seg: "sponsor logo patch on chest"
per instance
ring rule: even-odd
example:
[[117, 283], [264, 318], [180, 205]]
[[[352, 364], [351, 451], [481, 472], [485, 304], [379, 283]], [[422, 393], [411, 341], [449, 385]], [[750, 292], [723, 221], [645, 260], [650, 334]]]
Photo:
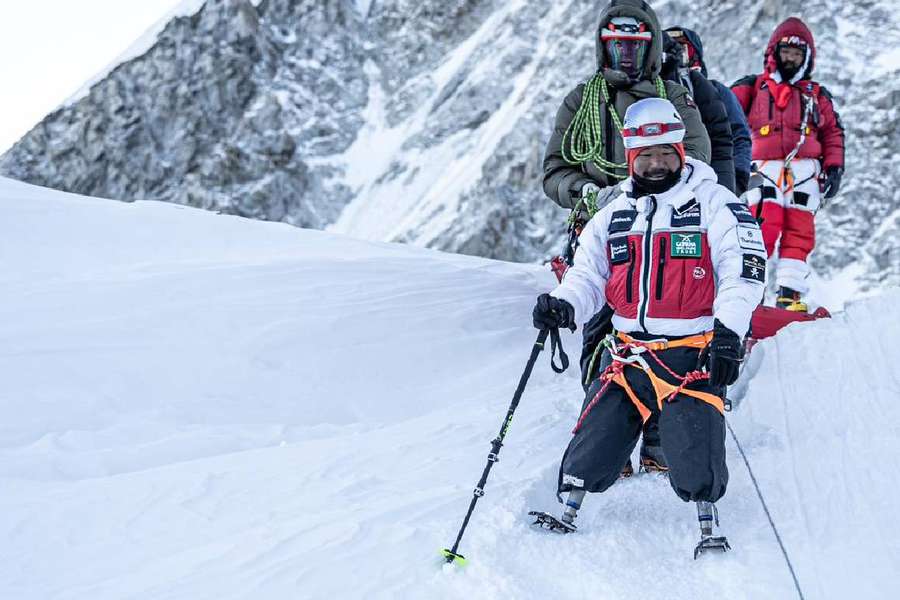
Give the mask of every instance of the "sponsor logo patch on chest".
[[672, 233], [671, 238], [671, 258], [700, 258], [702, 255], [702, 235], [699, 233], [683, 234], [677, 233]]
[[753, 215], [750, 209], [746, 204], [740, 203], [729, 203], [727, 205], [736, 218], [739, 223], [757, 224], [757, 220]]
[[633, 226], [638, 214], [637, 211], [632, 210], [630, 211], [616, 211], [612, 214], [609, 227], [608, 229], [609, 233], [614, 233], [630, 231]]
[[628, 238], [618, 238], [620, 239], [610, 240], [608, 245], [609, 251], [609, 260], [612, 265], [617, 265], [627, 263], [631, 260]]
[[766, 275], [766, 260], [756, 255], [750, 254], [743, 254], [743, 260], [742, 279], [764, 283]]
[[698, 205], [697, 207], [684, 213], [680, 214], [676, 212], [672, 212], [671, 225], [672, 228], [683, 227], [699, 227], [701, 224], [701, 213], [700, 208]]
[[739, 224], [737, 227], [737, 233], [739, 244], [742, 249], [762, 252], [766, 251], [762, 233], [759, 227], [755, 225], [749, 225]]

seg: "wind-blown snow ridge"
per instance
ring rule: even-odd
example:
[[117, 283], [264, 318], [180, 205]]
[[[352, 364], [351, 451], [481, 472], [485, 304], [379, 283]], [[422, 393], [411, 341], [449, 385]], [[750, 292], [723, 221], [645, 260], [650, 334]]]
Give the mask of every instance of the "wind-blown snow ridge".
[[[558, 462], [581, 402], [577, 375], [554, 376], [542, 355], [462, 547], [471, 564], [465, 570], [442, 570], [437, 551], [452, 541], [535, 336], [528, 320], [534, 296], [552, 286], [552, 275], [542, 269], [343, 237], [153, 202], [122, 204], [64, 194], [0, 179], [0, 323], [0, 414], [0, 597], [33, 600], [152, 598], [195, 600], [362, 598], [709, 598], [792, 598], [793, 585], [743, 467], [729, 441], [730, 490], [720, 505], [723, 529], [736, 549], [728, 555], [694, 563], [695, 512], [676, 498], [663, 478], [637, 477], [586, 501], [579, 534], [564, 539], [532, 532], [523, 515], [532, 508], [556, 510], [554, 491]], [[754, 351], [750, 386], [732, 417], [791, 555], [808, 599], [897, 597], [898, 538], [893, 516], [899, 477], [889, 465], [898, 448], [900, 408], [896, 402], [900, 291], [854, 303], [831, 321], [794, 326]], [[565, 335], [566, 347], [577, 355], [578, 337]]]

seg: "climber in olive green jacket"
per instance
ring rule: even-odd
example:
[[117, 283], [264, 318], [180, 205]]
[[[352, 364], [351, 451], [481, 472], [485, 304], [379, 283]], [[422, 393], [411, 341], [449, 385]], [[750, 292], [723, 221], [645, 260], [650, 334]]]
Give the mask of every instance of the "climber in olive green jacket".
[[555, 126], [545, 153], [543, 187], [548, 197], [565, 209], [573, 209], [588, 198], [586, 219], [619, 194], [617, 184], [628, 176], [624, 148], [620, 132], [622, 119], [628, 107], [639, 100], [651, 97], [664, 97], [673, 103], [682, 117], [687, 129], [684, 144], [687, 155], [709, 163], [711, 152], [710, 141], [696, 105], [687, 90], [675, 82], [664, 82], [659, 76], [662, 65], [662, 39], [660, 26], [654, 11], [642, 0], [613, 0], [602, 14], [596, 40], [597, 45], [598, 73], [586, 83], [578, 86], [568, 95], [558, 113]]
[[[620, 195], [618, 183], [629, 176], [621, 130], [623, 118], [629, 106], [645, 98], [662, 97], [670, 101], [679, 113], [686, 129], [683, 144], [687, 156], [709, 163], [711, 156], [711, 143], [697, 107], [687, 90], [679, 84], [661, 79], [663, 41], [661, 28], [654, 12], [643, 0], [613, 0], [602, 14], [596, 38], [597, 46], [598, 72], [590, 81], [580, 85], [568, 95], [556, 118], [556, 124], [545, 154], [543, 187], [546, 194], [561, 207], [572, 210], [570, 221], [570, 236], [564, 255], [553, 262], [553, 271], [561, 278], [573, 261], [582, 227], [593, 215]], [[581, 364], [584, 384], [600, 343], [611, 330], [612, 311], [607, 305], [582, 327], [583, 343]], [[663, 472], [668, 467], [660, 449], [658, 422], [654, 417], [646, 424], [640, 453], [642, 469]], [[633, 471], [630, 460], [623, 468], [624, 476]]]

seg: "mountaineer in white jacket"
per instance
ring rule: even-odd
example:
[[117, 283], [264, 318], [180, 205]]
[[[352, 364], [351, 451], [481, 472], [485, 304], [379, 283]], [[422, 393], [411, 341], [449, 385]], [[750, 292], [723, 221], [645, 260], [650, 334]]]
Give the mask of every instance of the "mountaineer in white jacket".
[[737, 378], [742, 339], [748, 331], [753, 311], [763, 299], [766, 267], [766, 252], [760, 228], [745, 204], [720, 184], [710, 166], [684, 155], [684, 123], [670, 102], [656, 98], [639, 101], [628, 109], [622, 131], [631, 175], [622, 185], [623, 194], [593, 217], [580, 237], [574, 265], [556, 290], [539, 298], [533, 314], [536, 328], [569, 327], [586, 322], [607, 302], [615, 312], [612, 321], [616, 334], [603, 345], [603, 355], [587, 372], [593, 380], [560, 470], [559, 493], [569, 492], [568, 508], [556, 530], [570, 530], [585, 492], [603, 492], [615, 482], [635, 446], [644, 422], [659, 417], [659, 444], [669, 469], [671, 486], [682, 500], [698, 502], [705, 539], [711, 538], [712, 504], [725, 494], [728, 476], [725, 460], [724, 390]]

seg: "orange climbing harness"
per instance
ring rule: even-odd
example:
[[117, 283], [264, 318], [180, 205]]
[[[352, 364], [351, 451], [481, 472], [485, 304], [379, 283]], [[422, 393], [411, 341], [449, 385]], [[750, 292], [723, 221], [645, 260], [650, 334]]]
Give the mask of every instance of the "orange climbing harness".
[[[588, 415], [600, 400], [611, 384], [615, 383], [622, 388], [640, 414], [645, 424], [650, 419], [651, 412], [636, 395], [625, 375], [625, 369], [629, 366], [641, 369], [649, 378], [654, 389], [659, 410], [663, 409], [664, 402], [670, 402], [679, 394], [689, 396], [711, 405], [724, 415], [725, 409], [723, 398], [713, 394], [687, 389], [691, 383], [708, 380], [709, 374], [696, 370], [681, 376], [676, 373], [661, 360], [656, 353], [670, 349], [684, 347], [702, 350], [706, 348], [712, 339], [712, 332], [675, 340], [665, 340], [644, 342], [636, 340], [626, 334], [619, 333], [616, 337], [608, 336], [604, 343], [611, 352], [613, 360], [610, 365], [599, 377], [605, 383], [584, 410], [573, 432], [577, 433], [581, 428]], [[677, 385], [671, 384], [656, 375], [644, 357], [647, 353], [674, 379], [681, 383]], [[621, 344], [616, 343], [617, 337]]]

